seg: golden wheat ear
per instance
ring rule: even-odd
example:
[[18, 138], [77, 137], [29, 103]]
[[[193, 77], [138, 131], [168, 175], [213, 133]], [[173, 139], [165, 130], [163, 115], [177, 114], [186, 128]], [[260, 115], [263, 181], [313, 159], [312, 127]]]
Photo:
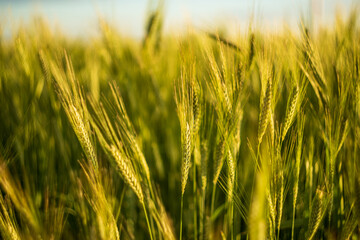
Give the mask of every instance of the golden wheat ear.
[[125, 181], [132, 189], [135, 193], [139, 199], [140, 203], [144, 203], [144, 195], [140, 184], [134, 171], [129, 164], [127, 164], [130, 160], [126, 160], [124, 155], [122, 155], [120, 151], [113, 145], [110, 147], [110, 151], [117, 165], [118, 169], [123, 177]]

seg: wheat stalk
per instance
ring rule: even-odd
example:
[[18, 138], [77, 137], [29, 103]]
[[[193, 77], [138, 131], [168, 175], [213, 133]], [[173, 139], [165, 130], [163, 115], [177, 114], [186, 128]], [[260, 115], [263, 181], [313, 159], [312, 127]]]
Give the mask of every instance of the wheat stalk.
[[292, 238], [293, 240], [294, 232], [294, 226], [295, 220], [296, 206], [298, 194], [299, 186], [300, 168], [301, 160], [301, 156], [303, 144], [302, 145], [303, 140], [304, 120], [302, 117], [299, 122], [298, 129], [298, 135], [297, 139], [298, 141], [296, 150], [295, 163], [295, 180], [293, 190], [293, 211], [292, 234]]
[[258, 174], [257, 176], [257, 180], [256, 185], [255, 194], [253, 197], [250, 211], [249, 220], [249, 234], [250, 240], [261, 240], [266, 239], [266, 230], [267, 230], [265, 213], [266, 197], [266, 187], [267, 183], [266, 176], [265, 174]]

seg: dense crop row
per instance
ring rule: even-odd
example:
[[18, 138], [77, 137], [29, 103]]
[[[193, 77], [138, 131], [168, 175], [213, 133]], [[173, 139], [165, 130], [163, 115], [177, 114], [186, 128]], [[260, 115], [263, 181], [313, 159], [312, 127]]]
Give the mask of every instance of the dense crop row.
[[302, 25], [299, 31], [287, 31], [277, 34], [264, 34], [252, 28], [231, 42], [226, 36], [195, 31], [181, 37], [162, 36], [160, 15], [153, 15], [144, 42], [125, 38], [104, 22], [100, 22], [101, 36], [86, 40], [73, 40], [51, 30], [39, 19], [26, 29], [21, 27], [11, 39], [0, 36], [0, 239], [234, 239], [358, 239], [360, 219], [360, 114], [360, 35], [355, 12], [346, 20], [338, 19], [335, 25], [325, 29], [312, 30]]

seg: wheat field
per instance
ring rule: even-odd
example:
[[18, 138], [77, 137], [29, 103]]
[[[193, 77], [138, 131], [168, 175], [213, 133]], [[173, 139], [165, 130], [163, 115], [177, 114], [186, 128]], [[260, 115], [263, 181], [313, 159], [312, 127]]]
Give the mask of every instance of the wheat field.
[[162, 12], [155, 12], [149, 21], [145, 38], [140, 40], [127, 37], [105, 21], [99, 20], [100, 32], [98, 37], [87, 40], [75, 39], [52, 30], [43, 19], [37, 17], [30, 25], [20, 27], [10, 39], [0, 34], [0, 239], [192, 239], [196, 240], [215, 239], [232, 240], [251, 239], [360, 239], [360, 148], [360, 33], [358, 12], [354, 11], [347, 17], [337, 17], [334, 25], [314, 29], [301, 21], [297, 30], [287, 28], [277, 33], [266, 33], [252, 26], [237, 37], [191, 29], [181, 36], [162, 33]]

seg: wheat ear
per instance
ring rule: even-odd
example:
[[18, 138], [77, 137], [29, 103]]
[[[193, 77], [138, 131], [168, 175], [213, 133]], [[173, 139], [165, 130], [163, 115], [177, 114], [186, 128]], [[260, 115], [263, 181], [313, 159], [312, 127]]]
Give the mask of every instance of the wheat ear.
[[139, 200], [142, 204], [144, 201], [144, 197], [142, 189], [140, 184], [132, 167], [128, 164], [129, 162], [124, 155], [122, 155], [118, 149], [113, 145], [110, 147], [110, 151], [117, 165], [118, 169], [123, 177], [125, 181], [132, 189], [135, 193], [139, 199]]
[[272, 93], [272, 83], [270, 78], [269, 77], [267, 84], [267, 86], [264, 98], [263, 100], [262, 109], [260, 113], [259, 119], [258, 132], [258, 144], [260, 145], [262, 141], [263, 136], [265, 133], [267, 126], [269, 120], [271, 107]]
[[191, 152], [191, 132], [189, 124], [187, 122], [186, 126], [186, 130], [185, 133], [183, 137], [183, 153], [182, 160], [183, 158], [182, 167], [182, 175], [181, 180], [182, 194], [184, 194], [186, 185], [187, 183], [190, 166]]

